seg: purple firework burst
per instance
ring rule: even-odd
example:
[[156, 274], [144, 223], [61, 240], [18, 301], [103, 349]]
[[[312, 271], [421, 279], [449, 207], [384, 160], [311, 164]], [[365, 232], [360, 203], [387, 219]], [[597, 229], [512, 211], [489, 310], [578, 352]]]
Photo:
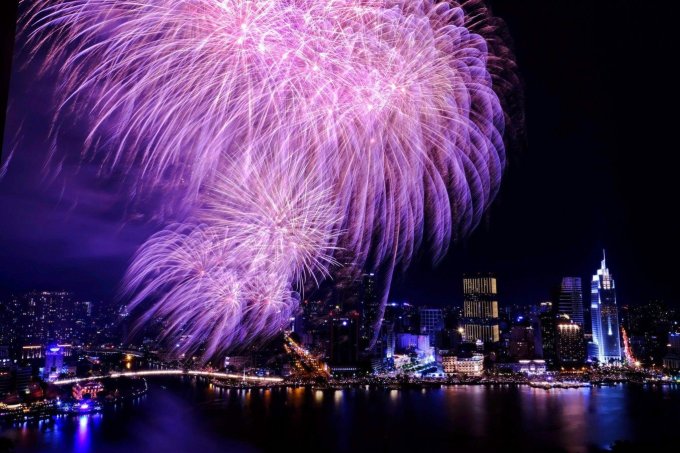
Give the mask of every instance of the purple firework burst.
[[137, 193], [169, 183], [181, 188], [181, 202], [195, 207], [192, 219], [152, 236], [135, 257], [126, 280], [136, 306], [151, 295], [158, 299], [142, 319], [158, 314], [167, 320], [169, 336], [185, 335], [185, 352], [207, 343], [206, 355], [278, 332], [287, 323], [305, 284], [333, 276], [339, 265], [335, 256], [340, 249], [359, 269], [380, 270], [386, 277], [383, 290], [385, 300], [396, 265], [407, 266], [425, 238], [437, 260], [444, 254], [451, 240], [474, 228], [497, 192], [505, 163], [503, 94], [515, 87], [514, 64], [498, 32], [498, 24], [478, 2], [436, 2], [432, 0], [37, 0], [26, 8], [25, 21], [32, 45], [48, 47], [47, 66], [58, 66], [62, 75], [61, 110], [81, 103], [88, 106], [92, 118], [88, 148], [102, 156], [105, 166], [139, 173]]

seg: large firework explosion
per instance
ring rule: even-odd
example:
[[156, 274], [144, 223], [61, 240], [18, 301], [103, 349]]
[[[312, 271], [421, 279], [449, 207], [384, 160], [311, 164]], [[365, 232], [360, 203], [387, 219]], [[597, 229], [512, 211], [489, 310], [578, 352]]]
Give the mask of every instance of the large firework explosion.
[[385, 300], [395, 268], [407, 266], [423, 242], [428, 244], [435, 260], [444, 254], [450, 242], [474, 228], [497, 192], [505, 162], [504, 132], [508, 121], [503, 97], [515, 87], [514, 64], [499, 33], [499, 24], [479, 2], [436, 2], [432, 0], [39, 0], [25, 4], [24, 25], [33, 49], [47, 49], [46, 68], [57, 67], [61, 76], [59, 112], [85, 108], [91, 123], [86, 148], [109, 168], [135, 173], [136, 194], [144, 194], [148, 188], [173, 186], [175, 195], [166, 202], [191, 206], [192, 216], [151, 237], [136, 256], [125, 281], [135, 307], [150, 297], [156, 301], [142, 318], [159, 315], [168, 321], [167, 335], [187, 337], [181, 348], [187, 352], [206, 344], [206, 355], [278, 332], [296, 310], [300, 292], [337, 272], [339, 250], [359, 269], [381, 271]]

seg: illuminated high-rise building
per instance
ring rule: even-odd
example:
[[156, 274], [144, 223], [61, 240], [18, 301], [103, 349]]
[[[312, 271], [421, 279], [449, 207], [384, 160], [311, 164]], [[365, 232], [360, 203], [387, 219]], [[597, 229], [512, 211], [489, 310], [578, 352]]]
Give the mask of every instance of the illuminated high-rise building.
[[585, 345], [583, 332], [581, 326], [569, 319], [568, 315], [558, 315], [556, 322], [556, 338], [555, 346], [557, 362], [563, 366], [581, 366], [585, 357]]
[[571, 321], [576, 324], [583, 330], [584, 324], [584, 313], [582, 289], [582, 282], [580, 277], [564, 277], [562, 280], [560, 289], [558, 307], [558, 313], [568, 315]]
[[464, 318], [464, 341], [469, 342], [475, 342], [479, 340], [485, 343], [493, 343], [498, 342], [500, 338], [499, 325], [499, 316], [497, 286], [497, 282], [495, 277], [491, 275], [477, 275], [473, 276], [464, 276], [463, 282], [464, 300], [463, 314]]
[[55, 381], [62, 372], [64, 355], [62, 348], [56, 345], [52, 345], [45, 353], [45, 363], [43, 371], [43, 378], [48, 381]]
[[591, 284], [591, 312], [593, 343], [597, 345], [599, 363], [609, 363], [613, 361], [621, 361], [620, 331], [616, 301], [615, 283], [606, 265], [606, 257], [603, 253], [601, 267], [593, 276]]

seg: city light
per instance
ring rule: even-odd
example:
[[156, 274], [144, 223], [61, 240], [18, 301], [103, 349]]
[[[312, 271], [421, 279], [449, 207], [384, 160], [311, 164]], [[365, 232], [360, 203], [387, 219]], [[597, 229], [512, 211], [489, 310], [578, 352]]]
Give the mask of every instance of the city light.
[[267, 377], [243, 375], [227, 373], [190, 370], [141, 370], [143, 371], [125, 372], [113, 372], [106, 375], [81, 378], [72, 378], [53, 381], [53, 385], [66, 385], [89, 381], [106, 378], [137, 377], [172, 376], [179, 376], [184, 375], [238, 380], [258, 382], [259, 381], [263, 382], [278, 383], [284, 380], [279, 377]]
[[641, 363], [634, 357], [628, 336], [627, 332], [626, 332], [625, 328], [621, 327], [621, 334], [623, 345], [624, 358], [626, 363], [634, 365], [636, 367], [640, 367]]

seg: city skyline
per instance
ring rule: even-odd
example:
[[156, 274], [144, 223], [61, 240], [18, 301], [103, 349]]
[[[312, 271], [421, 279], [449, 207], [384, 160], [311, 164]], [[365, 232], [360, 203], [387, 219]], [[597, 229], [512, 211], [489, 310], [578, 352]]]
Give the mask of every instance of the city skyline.
[[673, 150], [673, 65], [676, 5], [606, 0], [45, 0], [7, 0], [1, 7], [0, 148], [0, 452], [277, 451], [557, 451], [606, 453], [666, 451], [678, 442], [667, 422], [680, 416], [680, 309], [673, 259], [680, 254]]
[[[477, 375], [487, 369], [477, 357], [486, 357], [496, 363], [496, 367], [531, 366], [578, 368], [585, 364], [596, 369], [599, 365], [637, 367], [642, 363], [649, 364], [649, 354], [668, 362], [671, 370], [677, 368], [673, 359], [679, 330], [678, 311], [655, 303], [635, 307], [617, 305], [614, 280], [604, 257], [592, 279], [592, 301], [588, 304], [591, 323], [583, 325], [569, 315], [576, 308], [570, 296], [569, 304], [544, 302], [525, 307], [499, 304], [497, 292], [500, 282], [491, 274], [475, 274], [462, 277], [465, 304], [461, 307], [435, 307], [393, 302], [389, 303], [380, 329], [375, 331], [376, 348], [370, 349], [375, 312], [374, 276], [370, 273], [358, 279], [338, 299], [305, 301], [301, 310], [291, 319], [290, 330], [283, 332], [284, 339], [298, 355], [313, 353], [318, 360], [326, 360], [332, 375], [383, 373], [409, 365], [403, 359], [412, 353], [417, 365], [410, 371], [436, 374], [435, 361], [449, 373], [462, 372], [460, 366], [474, 365]], [[172, 359], [182, 352], [173, 343], [168, 344], [163, 331], [169, 327], [166, 319], [159, 315], [144, 331], [130, 332], [132, 318], [124, 305], [94, 303], [69, 292], [36, 291], [0, 299], [0, 342], [8, 355], [26, 360], [42, 360], [54, 346], [81, 351], [91, 348], [125, 348], [145, 354], [160, 354]], [[580, 302], [580, 285], [566, 277], [560, 296], [574, 292]], [[208, 358], [220, 363], [222, 359], [208, 352]], [[669, 342], [667, 355], [666, 334]], [[263, 345], [265, 351], [272, 347]]]
[[[580, 283], [580, 290], [576, 291], [575, 280], [590, 282], [591, 273], [585, 277], [571, 277], [569, 272], [550, 280], [534, 281], [532, 285], [526, 287], [525, 291], [532, 296], [523, 296], [522, 290], [517, 290], [509, 297], [503, 286], [513, 282], [495, 271], [483, 269], [484, 270], [464, 271], [452, 276], [453, 289], [451, 293], [443, 294], [438, 299], [431, 299], [427, 296], [414, 296], [412, 291], [394, 294], [390, 293], [389, 302], [406, 302], [419, 306], [427, 306], [440, 307], [452, 306], [463, 307], [465, 300], [465, 280], [466, 276], [483, 275], [492, 275], [502, 281], [497, 290], [498, 298], [501, 302], [501, 306], [510, 305], [536, 305], [542, 302], [550, 301], [564, 313], [570, 313], [565, 307], [576, 307], [576, 303], [580, 300], [582, 309], [588, 306], [592, 298], [592, 291], [584, 291], [584, 284]], [[76, 285], [69, 285], [65, 283], [54, 285], [47, 285], [36, 283], [31, 285], [14, 287], [8, 285], [0, 286], [0, 296], [8, 296], [26, 293], [46, 291], [51, 292], [68, 292], [78, 294], [81, 298], [98, 302], [111, 303], [125, 305], [130, 301], [129, 297], [121, 296], [118, 287], [112, 295], [107, 293], [93, 293]], [[678, 302], [674, 299], [665, 300], [659, 297], [648, 297], [624, 304], [632, 306], [644, 305], [654, 301], [661, 301], [674, 307]], [[582, 324], [584, 315], [582, 311], [577, 317]], [[602, 249], [596, 252], [602, 255]], [[408, 283], [399, 283], [403, 285]]]

